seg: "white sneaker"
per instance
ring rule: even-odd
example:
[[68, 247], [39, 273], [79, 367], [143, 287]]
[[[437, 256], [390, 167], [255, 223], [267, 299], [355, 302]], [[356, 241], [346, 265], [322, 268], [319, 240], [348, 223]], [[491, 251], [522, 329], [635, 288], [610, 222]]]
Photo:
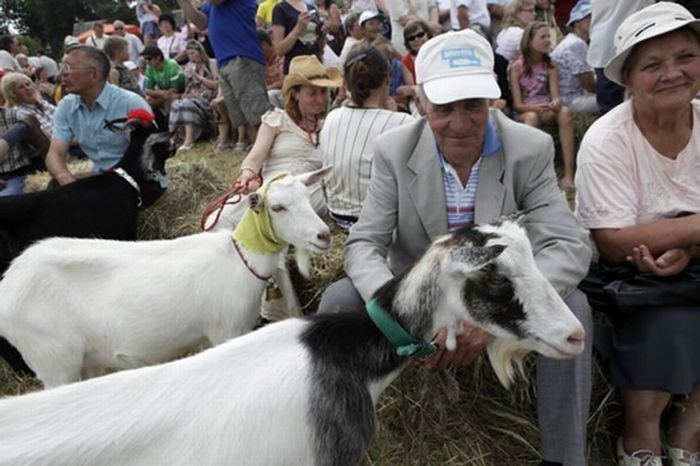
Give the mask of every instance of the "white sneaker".
[[660, 456], [655, 456], [652, 450], [641, 449], [629, 454], [624, 450], [622, 437], [619, 437], [617, 443], [617, 448], [618, 466], [663, 466], [662, 461]]
[[700, 466], [700, 452], [690, 452], [681, 448], [676, 448], [665, 444], [666, 455], [669, 461], [670, 466]]

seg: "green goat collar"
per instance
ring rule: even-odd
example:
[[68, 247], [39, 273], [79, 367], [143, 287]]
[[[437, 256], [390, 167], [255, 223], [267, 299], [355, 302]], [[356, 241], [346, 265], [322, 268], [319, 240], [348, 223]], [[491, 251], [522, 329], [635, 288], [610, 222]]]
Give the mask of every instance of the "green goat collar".
[[427, 357], [437, 350], [436, 345], [414, 337], [407, 332], [390, 314], [379, 305], [375, 299], [371, 299], [366, 304], [365, 308], [370, 318], [383, 335], [396, 347], [396, 351], [399, 356], [408, 357], [412, 356]]

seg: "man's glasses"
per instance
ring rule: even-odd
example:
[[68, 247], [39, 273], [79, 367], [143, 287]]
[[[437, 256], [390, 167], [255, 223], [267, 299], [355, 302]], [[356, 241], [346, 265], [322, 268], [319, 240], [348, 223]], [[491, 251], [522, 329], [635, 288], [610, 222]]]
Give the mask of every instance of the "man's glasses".
[[68, 72], [82, 70], [92, 70], [97, 69], [93, 66], [87, 66], [73, 65], [69, 63], [64, 61], [61, 66], [63, 71]]
[[419, 39], [424, 37], [426, 33], [423, 31], [417, 33], [407, 37], [407, 39], [409, 42], [415, 40], [415, 39]]
[[114, 30], [124, 30], [124, 27], [114, 27]]

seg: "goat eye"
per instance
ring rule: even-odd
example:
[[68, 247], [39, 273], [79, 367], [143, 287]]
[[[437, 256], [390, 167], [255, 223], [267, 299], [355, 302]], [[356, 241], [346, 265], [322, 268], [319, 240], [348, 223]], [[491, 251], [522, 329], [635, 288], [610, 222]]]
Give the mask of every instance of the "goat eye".
[[508, 280], [505, 276], [498, 274], [490, 274], [488, 278], [489, 283], [493, 285], [500, 286], [505, 285], [508, 281]]
[[277, 213], [282, 212], [287, 210], [286, 207], [285, 207], [281, 205], [274, 205], [270, 208], [273, 212]]

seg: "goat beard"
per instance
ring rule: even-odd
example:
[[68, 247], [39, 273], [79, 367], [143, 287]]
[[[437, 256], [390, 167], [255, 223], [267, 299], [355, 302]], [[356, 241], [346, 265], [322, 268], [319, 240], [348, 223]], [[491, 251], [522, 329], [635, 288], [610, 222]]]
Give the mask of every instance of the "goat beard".
[[530, 353], [530, 350], [525, 349], [516, 341], [497, 337], [492, 339], [487, 349], [489, 359], [496, 375], [501, 384], [506, 388], [510, 387], [517, 375], [525, 378], [523, 363], [525, 356]]
[[304, 249], [299, 248], [295, 248], [295, 259], [298, 269], [304, 278], [309, 279], [311, 275], [310, 273], [311, 267], [311, 255], [309, 251]]

